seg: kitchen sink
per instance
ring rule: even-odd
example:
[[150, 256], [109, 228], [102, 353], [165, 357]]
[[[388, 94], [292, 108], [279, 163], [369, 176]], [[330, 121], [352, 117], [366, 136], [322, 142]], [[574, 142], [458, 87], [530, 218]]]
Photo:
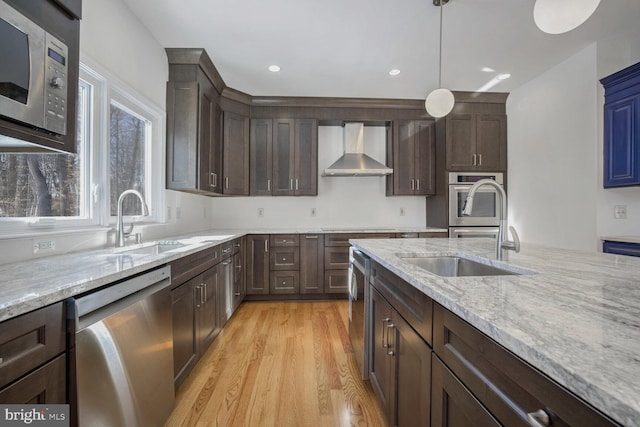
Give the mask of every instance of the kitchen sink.
[[456, 256], [440, 256], [418, 257], [405, 257], [399, 256], [406, 262], [417, 266], [439, 276], [446, 277], [486, 276], [519, 275], [522, 273], [501, 268], [485, 264], [469, 259]]
[[155, 255], [167, 252], [186, 246], [185, 244], [177, 241], [159, 241], [145, 244], [137, 245], [130, 247], [123, 247], [114, 249], [111, 253], [120, 254], [132, 254]]

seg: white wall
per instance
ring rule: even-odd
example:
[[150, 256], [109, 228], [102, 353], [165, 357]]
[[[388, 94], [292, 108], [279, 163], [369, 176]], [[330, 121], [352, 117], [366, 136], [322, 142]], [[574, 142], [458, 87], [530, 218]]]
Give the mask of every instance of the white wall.
[[[318, 197], [249, 197], [215, 198], [212, 202], [212, 214], [216, 226], [223, 228], [247, 227], [252, 228], [305, 228], [358, 227], [423, 227], [426, 223], [425, 214], [426, 206], [424, 197], [408, 196], [385, 197], [385, 177], [320, 177], [322, 171], [333, 163], [343, 153], [342, 127], [330, 126], [320, 126], [318, 133]], [[386, 135], [384, 127], [365, 127], [364, 140], [365, 153], [384, 164], [385, 158]], [[257, 209], [264, 208], [264, 217], [258, 217]], [[316, 208], [316, 217], [311, 216], [311, 208]], [[400, 208], [404, 208], [406, 214], [400, 217]]]
[[508, 165], [509, 219], [518, 231], [523, 242], [539, 243], [552, 246], [594, 251], [597, 247], [597, 221], [598, 151], [602, 151], [599, 144], [597, 120], [598, 114], [596, 66], [596, 45], [591, 45], [511, 93], [507, 101], [508, 127]]
[[[603, 150], [598, 150], [598, 164], [597, 213], [597, 228], [599, 237], [626, 236], [624, 235], [640, 236], [640, 187], [633, 187], [614, 189], [604, 189], [602, 185], [603, 181]], [[597, 73], [598, 79], [605, 77], [640, 61], [640, 30], [614, 35], [598, 42], [597, 57]], [[603, 120], [602, 115], [604, 100], [604, 90], [598, 83], [598, 139], [599, 147], [602, 147], [603, 133]], [[615, 205], [627, 205], [627, 219], [615, 219], [613, 214]]]

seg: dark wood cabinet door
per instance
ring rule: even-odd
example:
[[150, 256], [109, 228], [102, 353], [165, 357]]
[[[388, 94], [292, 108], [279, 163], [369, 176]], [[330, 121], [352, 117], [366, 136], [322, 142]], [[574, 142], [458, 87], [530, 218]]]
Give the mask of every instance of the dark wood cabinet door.
[[66, 356], [63, 354], [0, 391], [0, 404], [62, 404], [67, 403], [66, 382]]
[[299, 246], [292, 247], [288, 246], [282, 247], [272, 246], [270, 252], [270, 271], [285, 270], [299, 270], [300, 260]]
[[270, 271], [269, 264], [269, 235], [249, 235], [246, 239], [246, 266], [246, 291], [247, 295], [269, 295], [269, 290]]
[[414, 175], [415, 177], [414, 194], [419, 195], [431, 195], [435, 194], [435, 121], [415, 121], [414, 143], [415, 151], [414, 157], [415, 161]]
[[434, 353], [432, 359], [432, 388], [431, 421], [431, 427], [466, 427], [470, 426], [485, 427], [497, 427], [501, 425], [473, 395], [438, 358]]
[[446, 164], [447, 170], [456, 171], [474, 171], [477, 156], [476, 155], [475, 147], [476, 135], [476, 124], [475, 115], [471, 114], [449, 114], [446, 118]]
[[249, 195], [249, 147], [250, 125], [248, 117], [224, 111], [224, 137], [223, 148], [224, 152], [223, 167], [224, 181], [223, 194], [236, 195]]
[[317, 120], [311, 119], [297, 119], [295, 122], [295, 160], [294, 195], [317, 195], [317, 179], [318, 175], [317, 168], [317, 147], [318, 125]]
[[307, 234], [300, 236], [300, 293], [304, 294], [323, 293], [324, 289], [324, 236], [320, 234]]
[[393, 326], [390, 337], [392, 344], [393, 353], [391, 357], [395, 358], [396, 382], [395, 405], [395, 426], [421, 427], [430, 425], [431, 381], [431, 349], [400, 315], [395, 312], [392, 320]]
[[198, 353], [203, 354], [218, 334], [221, 328], [220, 322], [218, 321], [217, 312], [218, 272], [218, 266], [211, 268], [195, 279], [197, 283], [197, 293], [196, 298], [199, 299], [197, 314], [198, 344], [199, 346]]
[[198, 186], [198, 177], [196, 168], [198, 157], [198, 121], [199, 83], [194, 82], [168, 82], [167, 87], [167, 130], [166, 153], [167, 158], [166, 185], [168, 189], [179, 190], [195, 190]]
[[273, 184], [272, 195], [294, 195], [294, 190], [295, 178], [294, 174], [295, 160], [295, 121], [292, 119], [274, 119], [273, 122]]
[[218, 102], [215, 102], [213, 112], [213, 134], [211, 143], [210, 160], [210, 173], [212, 174], [211, 178], [213, 182], [213, 192], [220, 194], [223, 192], [223, 164], [224, 152], [223, 148], [224, 136], [224, 128], [223, 124], [224, 120], [224, 113]]
[[270, 294], [299, 294], [299, 271], [272, 271], [270, 274]]
[[413, 195], [415, 187], [415, 161], [414, 157], [415, 153], [415, 140], [414, 136], [415, 128], [415, 122], [411, 120], [395, 120], [393, 124], [393, 195]]
[[393, 309], [377, 290], [371, 286], [371, 302], [370, 306], [371, 310], [370, 317], [371, 324], [369, 342], [371, 343], [370, 366], [369, 378], [374, 392], [379, 400], [386, 415], [389, 424], [394, 425], [393, 409], [395, 398], [395, 364], [396, 360], [392, 355], [388, 354], [391, 349], [390, 346], [393, 342], [392, 317]]
[[174, 368], [174, 380], [176, 389], [181, 385], [197, 362], [198, 354], [198, 340], [199, 338], [196, 326], [196, 298], [200, 296], [199, 291], [196, 287], [198, 283], [197, 277], [172, 290], [173, 336]]
[[506, 147], [507, 135], [507, 119], [506, 115], [500, 114], [481, 114], [476, 116], [476, 166], [475, 170], [488, 171], [506, 171], [507, 165], [507, 151]]
[[215, 179], [214, 172], [216, 157], [214, 144], [215, 128], [215, 101], [213, 94], [215, 90], [210, 83], [206, 84], [202, 83], [200, 86], [199, 103], [199, 138], [198, 145], [199, 149], [198, 186], [199, 189], [213, 192], [215, 189]]
[[271, 195], [271, 191], [273, 171], [273, 131], [271, 119], [251, 119], [250, 165], [250, 194], [258, 196], [261, 195]]

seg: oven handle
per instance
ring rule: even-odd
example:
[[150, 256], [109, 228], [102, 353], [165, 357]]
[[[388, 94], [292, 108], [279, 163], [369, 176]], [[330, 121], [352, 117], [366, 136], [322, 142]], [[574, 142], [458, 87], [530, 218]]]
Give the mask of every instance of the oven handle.
[[[454, 185], [449, 187], [455, 192], [459, 192], [464, 191], [468, 192], [471, 189], [472, 185]], [[486, 186], [480, 188], [476, 191], [478, 192], [491, 193], [495, 193], [498, 191], [494, 188]]]

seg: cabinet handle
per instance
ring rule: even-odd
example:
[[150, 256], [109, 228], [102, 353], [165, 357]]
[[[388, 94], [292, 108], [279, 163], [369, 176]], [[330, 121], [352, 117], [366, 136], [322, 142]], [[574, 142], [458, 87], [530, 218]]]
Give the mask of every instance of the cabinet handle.
[[271, 189], [271, 179], [268, 179], [267, 182], [267, 191], [269, 191], [270, 193]]
[[415, 190], [415, 180], [413, 179], [409, 180], [411, 181], [411, 190]]
[[237, 292], [233, 294], [236, 296], [241, 296], [241, 293]]
[[225, 248], [222, 250], [223, 254], [224, 254], [228, 253], [231, 249], [232, 248]]
[[[394, 350], [391, 349], [392, 347], [393, 349], [393, 345], [389, 344], [388, 342], [390, 334], [388, 330], [387, 335], [387, 343], [386, 348], [390, 349], [386, 352], [388, 355], [393, 356], [395, 355]], [[387, 327], [387, 329], [394, 329], [396, 325], [392, 324], [388, 324]]]
[[546, 411], [540, 409], [534, 412], [527, 413], [527, 421], [531, 427], [542, 427], [550, 425], [550, 418]]
[[267, 252], [268, 252], [268, 240], [265, 240], [264, 243], [264, 251]]
[[217, 173], [213, 173], [213, 186], [216, 187], [217, 187]]
[[283, 256], [282, 261], [286, 261], [286, 258], [284, 257]]
[[293, 190], [293, 179], [290, 179], [290, 190]]
[[227, 188], [228, 190], [229, 186], [229, 177], [227, 177], [229, 176], [225, 177], [225, 188]]
[[391, 321], [391, 318], [384, 318], [382, 321], [383, 325], [382, 332], [382, 347], [384, 348], [388, 348], [388, 345], [385, 333], [387, 328], [386, 329], [385, 324]]
[[478, 154], [478, 165], [482, 165], [482, 154]]
[[298, 190], [299, 188], [299, 179], [296, 178], [295, 181], [295, 189]]
[[283, 280], [282, 285], [286, 285], [286, 281], [284, 281]]
[[416, 190], [420, 190], [420, 180], [418, 179], [416, 179]]
[[202, 291], [203, 297], [203, 304], [207, 302], [207, 285], [205, 282], [203, 285], [203, 293]]
[[318, 236], [315, 235], [313, 236], [308, 235], [304, 237], [307, 239], [318, 239]]
[[196, 308], [199, 308], [201, 304], [201, 295], [199, 299], [198, 296], [198, 292], [200, 292], [200, 286], [196, 286], [194, 289], [194, 299], [196, 302]]
[[472, 164], [473, 166], [477, 165], [477, 156], [478, 155], [474, 154], [472, 156]]
[[232, 261], [233, 260], [229, 259], [225, 261], [221, 264], [225, 265], [229, 265]]

